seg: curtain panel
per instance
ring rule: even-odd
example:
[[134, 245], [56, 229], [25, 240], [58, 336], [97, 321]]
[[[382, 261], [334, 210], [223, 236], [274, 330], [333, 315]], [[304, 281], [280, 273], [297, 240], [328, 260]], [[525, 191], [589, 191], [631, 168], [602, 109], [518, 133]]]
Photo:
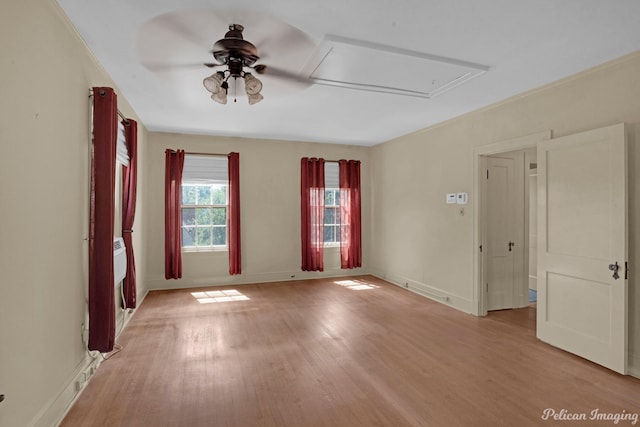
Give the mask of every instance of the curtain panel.
[[229, 275], [241, 274], [241, 241], [240, 218], [240, 176], [239, 153], [233, 152], [228, 155], [229, 202], [228, 223], [229, 228], [228, 232], [229, 240], [228, 244], [229, 254]]
[[116, 149], [118, 128], [117, 113], [117, 96], [111, 87], [93, 87], [93, 134], [91, 152], [91, 174], [89, 238], [89, 327], [88, 350], [106, 353], [113, 350], [115, 338], [115, 311], [113, 257]]
[[361, 230], [361, 199], [360, 176], [360, 161], [354, 160], [339, 160], [339, 167], [340, 195], [340, 247], [341, 269], [347, 269], [362, 267]]
[[324, 202], [325, 198], [324, 193], [324, 167], [325, 161], [321, 158], [305, 158], [301, 158], [301, 231], [302, 263], [301, 267], [303, 271], [324, 271]]
[[184, 150], [180, 150], [174, 151], [168, 148], [165, 152], [165, 279], [179, 279], [182, 277], [181, 239], [181, 191], [182, 175], [184, 163]]
[[127, 119], [122, 121], [125, 128], [125, 138], [127, 150], [129, 157], [129, 166], [123, 166], [122, 216], [122, 234], [126, 249], [127, 265], [126, 275], [123, 282], [124, 308], [132, 309], [136, 308], [137, 302], [136, 277], [135, 259], [133, 247], [133, 240], [132, 236], [136, 205], [137, 183], [137, 135], [138, 129], [136, 120]]

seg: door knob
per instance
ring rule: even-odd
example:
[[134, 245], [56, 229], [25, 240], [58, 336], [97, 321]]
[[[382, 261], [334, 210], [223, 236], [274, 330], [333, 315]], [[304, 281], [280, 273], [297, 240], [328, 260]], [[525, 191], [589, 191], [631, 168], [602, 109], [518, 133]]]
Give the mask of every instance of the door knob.
[[0, 394], [0, 402], [3, 402], [5, 398], [5, 395], [4, 394]]
[[508, 244], [508, 251], [510, 251], [511, 252], [513, 247], [515, 246], [515, 243], [510, 241]]
[[612, 271], [613, 271], [612, 277], [616, 280], [618, 280], [620, 276], [619, 276], [618, 272], [619, 268], [617, 261], [613, 264], [609, 264], [609, 270]]

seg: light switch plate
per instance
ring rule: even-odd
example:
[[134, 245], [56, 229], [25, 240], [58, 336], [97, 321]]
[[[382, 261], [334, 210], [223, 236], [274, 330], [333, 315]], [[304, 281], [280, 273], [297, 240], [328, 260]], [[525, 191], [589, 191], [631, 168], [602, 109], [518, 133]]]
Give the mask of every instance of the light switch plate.
[[457, 193], [456, 203], [460, 205], [466, 205], [468, 202], [468, 194], [464, 192], [460, 192], [462, 193]]

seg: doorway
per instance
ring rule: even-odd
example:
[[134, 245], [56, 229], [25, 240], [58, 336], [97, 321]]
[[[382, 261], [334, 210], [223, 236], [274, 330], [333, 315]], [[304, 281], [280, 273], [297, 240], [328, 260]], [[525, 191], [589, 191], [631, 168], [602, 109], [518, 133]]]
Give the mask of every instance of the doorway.
[[520, 308], [529, 306], [531, 285], [535, 288], [535, 259], [530, 256], [531, 252], [535, 252], [535, 228], [530, 228], [529, 224], [536, 221], [535, 215], [531, 221], [531, 212], [535, 210], [536, 203], [531, 204], [531, 183], [531, 171], [536, 165], [536, 147], [538, 143], [550, 139], [551, 131], [545, 131], [536, 134], [479, 147], [475, 150], [476, 184], [476, 193], [479, 199], [475, 206], [474, 222], [475, 226], [474, 240], [477, 249], [474, 264], [476, 281], [477, 315], [483, 316], [493, 310]]
[[531, 239], [532, 229], [531, 206], [537, 206], [536, 200], [531, 200], [530, 169], [536, 166], [536, 152], [534, 147], [490, 155], [484, 158], [485, 171], [481, 198], [483, 218], [482, 280], [485, 285], [487, 311], [511, 309], [528, 307], [531, 297], [530, 284], [531, 262]]

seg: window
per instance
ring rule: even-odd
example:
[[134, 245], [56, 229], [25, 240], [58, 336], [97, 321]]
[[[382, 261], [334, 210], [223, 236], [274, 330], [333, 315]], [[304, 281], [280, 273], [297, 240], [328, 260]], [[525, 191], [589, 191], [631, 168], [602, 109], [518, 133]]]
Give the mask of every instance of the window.
[[228, 163], [226, 158], [209, 156], [186, 155], [183, 169], [181, 214], [182, 244], [182, 249], [190, 251], [227, 249], [228, 187]]
[[324, 240], [325, 246], [334, 246], [339, 245], [340, 241], [340, 190], [337, 188], [325, 188], [325, 204], [324, 227]]
[[339, 246], [340, 242], [340, 201], [339, 178], [339, 165], [335, 162], [325, 162], [325, 196], [324, 229], [324, 243], [325, 247]]

